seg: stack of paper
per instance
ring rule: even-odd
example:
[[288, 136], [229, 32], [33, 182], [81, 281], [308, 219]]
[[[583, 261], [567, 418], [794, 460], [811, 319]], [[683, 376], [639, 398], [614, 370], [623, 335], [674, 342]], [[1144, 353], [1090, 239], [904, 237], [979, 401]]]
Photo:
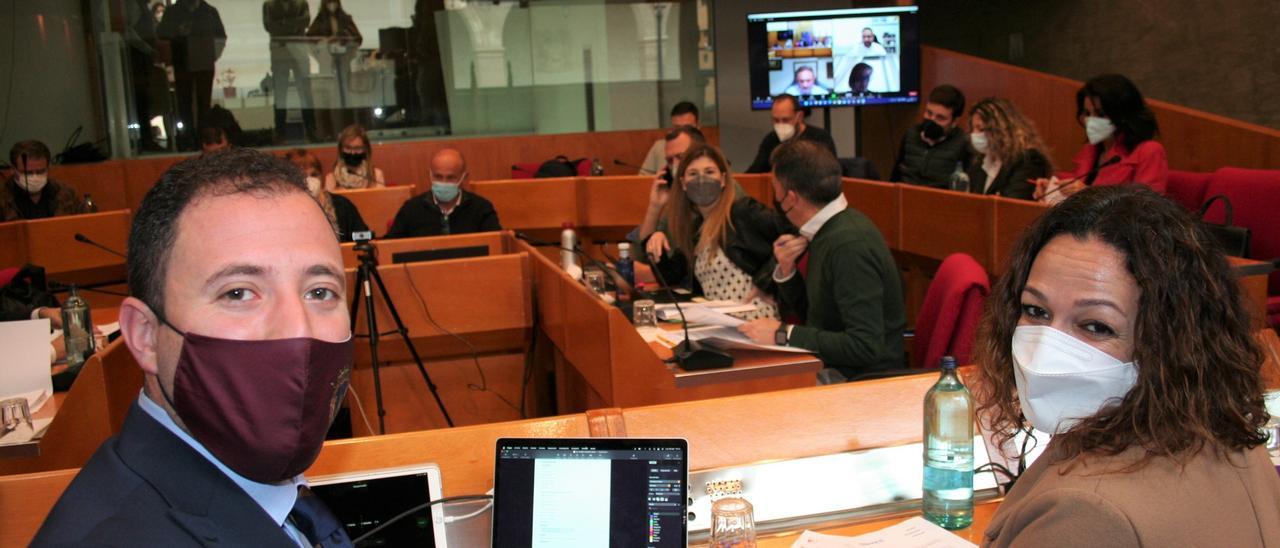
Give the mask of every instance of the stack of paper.
[[977, 546], [921, 517], [916, 517], [877, 531], [853, 537], [844, 537], [817, 533], [806, 529], [791, 547], [795, 548], [858, 548], [872, 546], [907, 548], [977, 548]]

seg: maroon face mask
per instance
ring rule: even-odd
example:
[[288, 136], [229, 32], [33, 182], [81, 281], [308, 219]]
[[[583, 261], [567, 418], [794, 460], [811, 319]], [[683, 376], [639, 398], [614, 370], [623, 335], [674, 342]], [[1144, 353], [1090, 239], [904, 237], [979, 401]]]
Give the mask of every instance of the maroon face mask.
[[186, 333], [173, 329], [184, 337], [181, 353], [176, 367], [172, 397], [165, 396], [192, 436], [228, 467], [246, 478], [263, 483], [274, 483], [297, 476], [312, 464], [320, 451], [325, 435], [348, 388], [353, 358], [353, 341], [329, 342], [311, 338], [264, 340], [230, 340]]

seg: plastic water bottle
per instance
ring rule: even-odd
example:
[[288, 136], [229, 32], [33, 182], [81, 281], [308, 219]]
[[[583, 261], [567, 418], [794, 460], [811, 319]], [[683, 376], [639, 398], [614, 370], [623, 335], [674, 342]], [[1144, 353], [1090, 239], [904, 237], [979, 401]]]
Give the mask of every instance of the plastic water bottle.
[[86, 193], [81, 209], [82, 209], [82, 213], [95, 213], [99, 211], [99, 208], [93, 200], [90, 194]]
[[89, 305], [78, 293], [77, 287], [73, 284], [69, 288], [70, 294], [61, 307], [61, 313], [67, 364], [70, 371], [78, 371], [88, 357], [94, 353], [94, 347], [93, 328], [91, 324]]
[[618, 273], [628, 285], [634, 287], [635, 281], [634, 263], [630, 255], [631, 244], [626, 242], [618, 243], [619, 257], [616, 262], [615, 267]]
[[971, 525], [973, 517], [973, 471], [974, 409], [970, 393], [957, 376], [955, 357], [947, 356], [942, 358], [940, 379], [926, 394], [924, 402], [924, 435], [923, 512], [926, 519], [947, 529], [960, 529]]
[[601, 162], [598, 158], [593, 158], [592, 161], [590, 171], [591, 176], [603, 176], [605, 173], [603, 166]]
[[948, 182], [949, 189], [954, 191], [965, 192], [969, 192], [970, 180], [965, 170], [962, 162], [957, 162], [956, 167]]

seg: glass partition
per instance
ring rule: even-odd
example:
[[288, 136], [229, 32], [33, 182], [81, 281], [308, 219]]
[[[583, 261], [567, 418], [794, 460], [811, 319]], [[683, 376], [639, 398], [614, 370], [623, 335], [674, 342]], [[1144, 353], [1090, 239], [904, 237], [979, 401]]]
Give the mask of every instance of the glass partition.
[[598, 0], [176, 0], [90, 0], [103, 84], [103, 96], [114, 156], [198, 149], [201, 141], [218, 137], [217, 127], [236, 145], [259, 146], [331, 143], [346, 125], [361, 124], [376, 139], [419, 138], [448, 135], [537, 134], [653, 128], [668, 126], [668, 113], [676, 102], [689, 101], [700, 107], [702, 125], [716, 124], [712, 1], [630, 2]]

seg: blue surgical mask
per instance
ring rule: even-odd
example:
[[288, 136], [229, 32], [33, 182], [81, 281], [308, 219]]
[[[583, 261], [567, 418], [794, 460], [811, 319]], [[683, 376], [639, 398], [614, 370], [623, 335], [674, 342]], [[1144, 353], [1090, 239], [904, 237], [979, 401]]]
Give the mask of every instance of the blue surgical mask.
[[440, 202], [450, 202], [458, 197], [460, 190], [460, 183], [451, 183], [436, 181], [432, 181], [431, 186], [432, 193], [436, 200]]
[[1087, 138], [1090, 143], [1095, 145], [1104, 141], [1113, 135], [1116, 129], [1115, 125], [1107, 118], [1089, 116], [1085, 118], [1085, 127]]

